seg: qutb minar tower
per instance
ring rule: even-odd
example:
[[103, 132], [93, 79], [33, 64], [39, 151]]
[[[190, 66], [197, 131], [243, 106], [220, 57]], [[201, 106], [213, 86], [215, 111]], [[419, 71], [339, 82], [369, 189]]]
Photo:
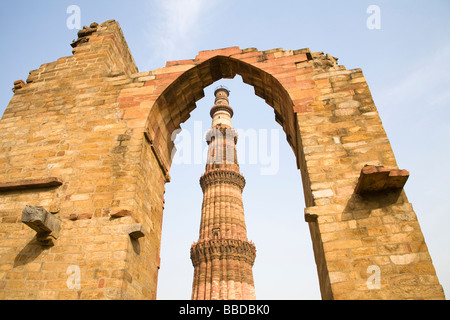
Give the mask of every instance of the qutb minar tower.
[[203, 199], [199, 240], [191, 246], [191, 258], [194, 268], [194, 274], [192, 294], [192, 300], [232, 300], [236, 299], [247, 300], [255, 299], [255, 293], [252, 269], [256, 255], [256, 249], [254, 244], [248, 241], [246, 229], [242, 197], [242, 192], [245, 185], [245, 178], [240, 174], [236, 151], [237, 133], [232, 127], [231, 119], [233, 115], [233, 110], [229, 104], [228, 98], [230, 91], [223, 86], [215, 90], [215, 103], [210, 112], [212, 119], [212, 127], [207, 133], [206, 138], [208, 145], [208, 156], [205, 173], [200, 177], [200, 183], [203, 193]]

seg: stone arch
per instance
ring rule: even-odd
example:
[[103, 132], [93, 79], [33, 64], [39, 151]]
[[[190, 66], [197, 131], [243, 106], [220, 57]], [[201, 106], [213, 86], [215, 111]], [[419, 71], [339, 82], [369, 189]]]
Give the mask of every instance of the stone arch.
[[172, 82], [157, 99], [149, 113], [146, 126], [147, 131], [153, 139], [154, 143], [166, 142], [169, 147], [164, 153], [170, 166], [170, 152], [173, 146], [171, 139], [172, 132], [182, 123], [189, 118], [189, 113], [196, 108], [195, 103], [204, 96], [203, 89], [221, 79], [232, 79], [237, 75], [241, 75], [244, 82], [255, 88], [255, 94], [263, 99], [274, 109], [276, 121], [282, 126], [287, 136], [288, 141], [292, 148], [296, 148], [292, 137], [295, 136], [294, 125], [293, 103], [288, 93], [277, 79], [270, 74], [250, 64], [232, 57], [217, 55], [186, 71]]
[[[409, 243], [408, 239], [424, 239], [413, 228], [410, 234], [404, 234], [399, 238], [385, 234], [378, 239], [380, 227], [390, 223], [387, 216], [393, 212], [398, 215], [408, 215], [417, 223], [417, 219], [402, 189], [408, 175], [407, 171], [398, 169], [396, 161], [361, 69], [348, 70], [337, 64], [337, 58], [318, 52], [311, 53], [308, 49], [286, 51], [278, 49], [261, 52], [255, 49], [240, 49], [236, 47], [202, 52], [193, 60], [168, 62], [147, 85], [162, 84], [150, 110], [146, 125], [147, 140], [154, 146], [154, 152], [166, 176], [170, 167], [170, 156], [173, 145], [171, 134], [183, 122], [187, 120], [197, 101], [203, 97], [203, 89], [221, 78], [234, 78], [238, 73], [245, 83], [254, 86], [256, 95], [264, 99], [274, 110], [276, 120], [284, 129], [288, 142], [294, 151], [301, 174], [306, 206], [305, 219], [309, 224], [322, 297], [326, 299], [380, 298], [384, 296], [395, 297], [402, 296], [395, 285], [383, 291], [373, 291], [367, 284], [369, 267], [391, 258], [385, 251], [387, 247], [379, 248], [377, 241]], [[419, 259], [419, 251], [412, 255]], [[391, 262], [399, 261], [395, 256]]]
[[[308, 49], [286, 52], [281, 49], [270, 50], [262, 52], [252, 48], [243, 50], [234, 47], [224, 49], [202, 52], [193, 60], [188, 60], [168, 62], [166, 68], [169, 73], [162, 73], [164, 68], [158, 69], [156, 78], [146, 82], [145, 86], [164, 83], [159, 90], [155, 89], [153, 96], [157, 97], [149, 111], [146, 126], [147, 136], [154, 146], [158, 146], [157, 152], [163, 170], [167, 177], [170, 167], [173, 142], [172, 132], [189, 118], [189, 113], [196, 108], [196, 101], [204, 97], [203, 89], [222, 78], [231, 79], [238, 75], [242, 77], [243, 82], [254, 87], [255, 94], [273, 108], [276, 122], [282, 127], [286, 135], [286, 139], [292, 149], [297, 160], [298, 168], [302, 168], [301, 164], [305, 162], [302, 151], [296, 114], [299, 110], [306, 111], [308, 103], [313, 102], [318, 93], [314, 88], [314, 81], [307, 78], [312, 70], [311, 65], [312, 56]], [[302, 171], [303, 184], [308, 184], [307, 171]], [[312, 195], [306, 188], [305, 196], [311, 204]], [[174, 69], [173, 74], [169, 69]], [[155, 93], [162, 90], [160, 94]]]
[[[245, 83], [253, 85], [256, 94], [274, 108], [275, 118], [283, 127], [301, 170], [306, 207], [305, 220], [309, 225], [323, 299], [445, 299], [444, 293], [438, 279], [414, 210], [403, 189], [409, 173], [399, 168], [361, 69], [348, 70], [329, 55], [307, 49], [295, 50], [276, 49], [263, 51], [235, 47], [200, 52], [194, 59], [168, 62], [164, 68], [143, 72], [138, 71], [118, 23], [111, 20], [100, 24], [95, 23], [78, 34], [79, 39], [72, 43], [73, 55], [43, 65], [31, 72], [26, 82], [19, 80], [14, 83], [14, 95], [0, 122], [0, 211], [3, 234], [0, 244], [9, 254], [0, 255], [0, 262], [5, 270], [3, 297], [25, 299], [156, 299], [165, 182], [169, 181], [171, 132], [187, 119], [196, 102], [203, 97], [203, 88], [217, 80], [241, 75]], [[61, 220], [61, 230], [45, 239], [36, 236], [36, 230], [22, 225], [21, 210], [28, 205], [41, 207]], [[76, 292], [67, 287], [67, 265], [78, 264], [90, 289]], [[39, 280], [30, 287], [16, 281], [18, 272], [32, 272], [34, 279], [43, 279], [41, 272], [50, 272], [59, 278], [54, 281]], [[18, 251], [42, 253], [32, 257], [33, 264], [21, 271], [13, 268]], [[373, 269], [379, 270], [375, 286], [370, 283]], [[55, 246], [41, 251], [42, 240]]]

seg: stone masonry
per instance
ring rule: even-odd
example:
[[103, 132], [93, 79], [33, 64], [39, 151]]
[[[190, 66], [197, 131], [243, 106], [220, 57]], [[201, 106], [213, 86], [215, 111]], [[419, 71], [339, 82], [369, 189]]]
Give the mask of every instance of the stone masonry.
[[409, 173], [398, 166], [361, 68], [349, 70], [337, 63], [337, 58], [307, 49], [293, 50], [276, 49], [264, 51], [234, 47], [201, 52], [193, 59], [167, 62], [166, 66], [152, 71], [139, 72], [118, 23], [111, 19], [101, 24], [94, 23], [79, 32], [77, 40], [72, 43], [73, 55], [45, 64], [32, 71], [27, 79], [14, 81], [14, 94], [0, 122], [0, 299], [156, 299], [165, 184], [171, 180], [169, 174], [173, 145], [171, 133], [187, 120], [197, 101], [205, 96], [202, 89], [223, 78], [234, 78], [238, 73], [274, 111], [274, 118], [282, 126], [301, 172], [306, 207], [305, 220], [309, 224], [322, 299], [445, 299], [414, 210], [403, 189]]

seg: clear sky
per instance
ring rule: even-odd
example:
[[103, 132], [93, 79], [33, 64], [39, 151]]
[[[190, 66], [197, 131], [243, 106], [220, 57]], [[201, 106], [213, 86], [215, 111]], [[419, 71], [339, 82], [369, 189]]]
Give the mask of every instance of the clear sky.
[[[166, 61], [194, 58], [199, 51], [235, 46], [242, 48], [254, 47], [261, 51], [281, 47], [286, 50], [308, 48], [335, 56], [347, 69], [362, 68], [400, 167], [409, 170], [411, 175], [405, 187], [406, 193], [416, 212], [440, 281], [448, 295], [450, 291], [450, 254], [447, 246], [450, 242], [450, 213], [448, 208], [450, 168], [449, 164], [450, 114], [450, 2], [446, 0], [412, 1], [351, 0], [343, 1], [192, 0], [138, 1], [27, 1], [0, 1], [0, 71], [0, 116], [4, 111], [12, 96], [13, 81], [20, 79], [26, 80], [28, 73], [41, 65], [71, 54], [70, 42], [77, 37], [77, 30], [67, 28], [67, 7], [77, 5], [80, 9], [82, 25], [114, 19], [119, 22], [140, 71], [148, 71], [164, 66]], [[194, 134], [197, 130], [205, 132], [211, 125], [209, 110], [213, 103], [213, 89], [222, 83], [231, 89], [230, 102], [236, 112], [232, 122], [236, 129], [265, 132], [273, 139], [266, 154], [278, 157], [276, 174], [262, 175], [268, 164], [259, 148], [256, 164], [250, 162], [250, 149], [239, 154], [242, 172], [248, 181], [243, 196], [249, 240], [254, 241], [258, 250], [254, 270], [257, 299], [321, 299], [308, 227], [303, 217], [304, 200], [294, 156], [287, 143], [283, 132], [274, 119], [273, 111], [238, 76], [232, 80], [222, 80], [205, 89], [205, 98], [199, 101], [189, 120], [182, 126], [184, 135], [190, 133], [192, 141], [201, 141], [201, 147], [206, 148], [203, 136]], [[193, 270], [189, 257], [190, 244], [198, 239], [202, 196], [198, 180], [204, 169], [204, 164], [195, 163], [193, 154], [191, 164], [174, 163], [171, 169], [172, 182], [166, 185], [166, 192], [158, 299], [190, 299]], [[368, 29], [367, 22], [373, 13], [366, 13], [370, 4], [380, 8], [380, 29]]]

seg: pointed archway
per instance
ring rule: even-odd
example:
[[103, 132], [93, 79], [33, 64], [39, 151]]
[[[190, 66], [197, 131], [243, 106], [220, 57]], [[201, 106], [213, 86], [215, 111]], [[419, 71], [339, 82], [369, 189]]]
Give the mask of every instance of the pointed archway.
[[302, 216], [301, 211], [305, 206], [300, 181], [300, 173], [297, 168], [292, 151], [279, 124], [273, 121], [273, 110], [261, 99], [254, 94], [254, 88], [243, 83], [242, 78], [237, 74], [234, 79], [221, 79], [204, 89], [205, 97], [196, 103], [197, 107], [186, 122], [181, 125], [182, 129], [175, 141], [176, 150], [170, 170], [171, 182], [166, 184], [165, 201], [161, 247], [161, 266], [158, 279], [158, 299], [188, 299], [192, 286], [192, 265], [186, 245], [196, 239], [200, 217], [202, 192], [198, 181], [205, 168], [205, 158], [208, 145], [205, 141], [206, 129], [211, 125], [210, 110], [214, 91], [219, 85], [223, 85], [231, 90], [230, 102], [235, 112], [233, 124], [238, 132], [238, 155], [241, 171], [246, 178], [247, 186], [243, 195], [249, 237], [257, 246], [257, 256], [254, 268], [256, 299], [321, 299], [308, 227]]
[[[237, 73], [273, 108], [276, 121], [282, 126], [301, 173], [306, 207], [304, 216], [310, 230], [322, 297], [328, 299], [443, 299], [444, 294], [436, 273], [414, 210], [403, 189], [409, 173], [399, 168], [361, 69], [346, 70], [330, 55], [308, 50], [266, 50], [230, 48], [200, 52], [194, 59], [170, 62], [164, 68], [139, 73], [118, 23], [112, 20], [86, 28], [72, 44], [73, 56], [61, 58], [31, 71], [26, 83], [20, 80], [14, 83], [14, 95], [0, 122], [1, 140], [0, 171], [1, 214], [9, 217], [1, 222], [5, 225], [4, 247], [15, 253], [27, 244], [39, 248], [40, 242], [30, 242], [36, 234], [33, 229], [22, 230], [20, 211], [27, 205], [43, 206], [63, 220], [56, 248], [40, 255], [32, 269], [40, 280], [44, 269], [62, 278], [48, 286], [45, 279], [28, 288], [14, 282], [19, 271], [13, 268], [15, 254], [2, 255], [2, 262], [13, 275], [7, 275], [5, 287], [14, 297], [91, 299], [156, 298], [165, 183], [170, 180], [171, 152], [173, 144], [170, 134], [187, 119], [206, 86], [222, 78], [233, 78]], [[85, 282], [91, 289], [78, 294], [67, 287], [66, 269], [74, 263], [80, 268]], [[48, 181], [58, 181], [58, 187]]]
[[264, 99], [268, 104], [274, 108], [276, 119], [283, 127], [291, 146], [295, 151], [296, 147], [293, 138], [296, 134], [292, 99], [277, 79], [268, 73], [243, 61], [229, 57], [219, 55], [198, 64], [183, 73], [165, 89], [157, 99], [149, 113], [147, 127], [149, 135], [156, 144], [167, 142], [168, 148], [162, 152], [168, 168], [170, 167], [171, 151], [173, 147], [172, 140], [172, 134], [174, 130], [179, 128], [181, 123], [187, 120], [191, 111], [195, 109], [195, 103], [204, 96], [203, 89], [221, 79], [232, 79], [238, 74], [242, 76], [243, 82], [255, 87], [255, 94]]
[[[422, 234], [414, 227], [401, 235], [391, 235], [391, 220], [387, 217], [393, 213], [397, 215], [408, 215], [418, 228], [417, 218], [402, 189], [405, 179], [405, 171], [398, 170], [396, 161], [361, 69], [348, 70], [337, 64], [337, 58], [318, 52], [312, 53], [307, 49], [295, 51], [284, 51], [280, 49], [261, 52], [254, 49], [233, 48], [201, 52], [195, 59], [171, 62], [164, 68], [158, 69], [151, 73], [143, 88], [152, 88], [147, 96], [139, 96], [138, 89], [132, 93], [148, 103], [148, 116], [145, 127], [145, 135], [166, 182], [170, 180], [169, 174], [173, 144], [172, 134], [190, 115], [198, 100], [204, 96], [203, 88], [222, 78], [232, 78], [239, 73], [244, 82], [254, 87], [256, 95], [262, 98], [273, 108], [276, 120], [283, 128], [286, 138], [294, 153], [301, 174], [306, 206], [305, 219], [309, 224], [319, 278], [322, 298], [328, 299], [376, 298], [401, 296], [397, 285], [382, 290], [369, 284], [373, 265], [382, 272], [385, 266], [380, 266], [380, 261], [390, 261], [390, 267], [398, 261], [396, 255], [390, 256], [387, 249], [404, 243], [414, 259], [420, 259], [420, 245], [415, 253], [409, 239], [423, 243]], [[404, 222], [396, 222], [396, 228], [400, 228]], [[366, 189], [369, 184], [377, 187]]]

